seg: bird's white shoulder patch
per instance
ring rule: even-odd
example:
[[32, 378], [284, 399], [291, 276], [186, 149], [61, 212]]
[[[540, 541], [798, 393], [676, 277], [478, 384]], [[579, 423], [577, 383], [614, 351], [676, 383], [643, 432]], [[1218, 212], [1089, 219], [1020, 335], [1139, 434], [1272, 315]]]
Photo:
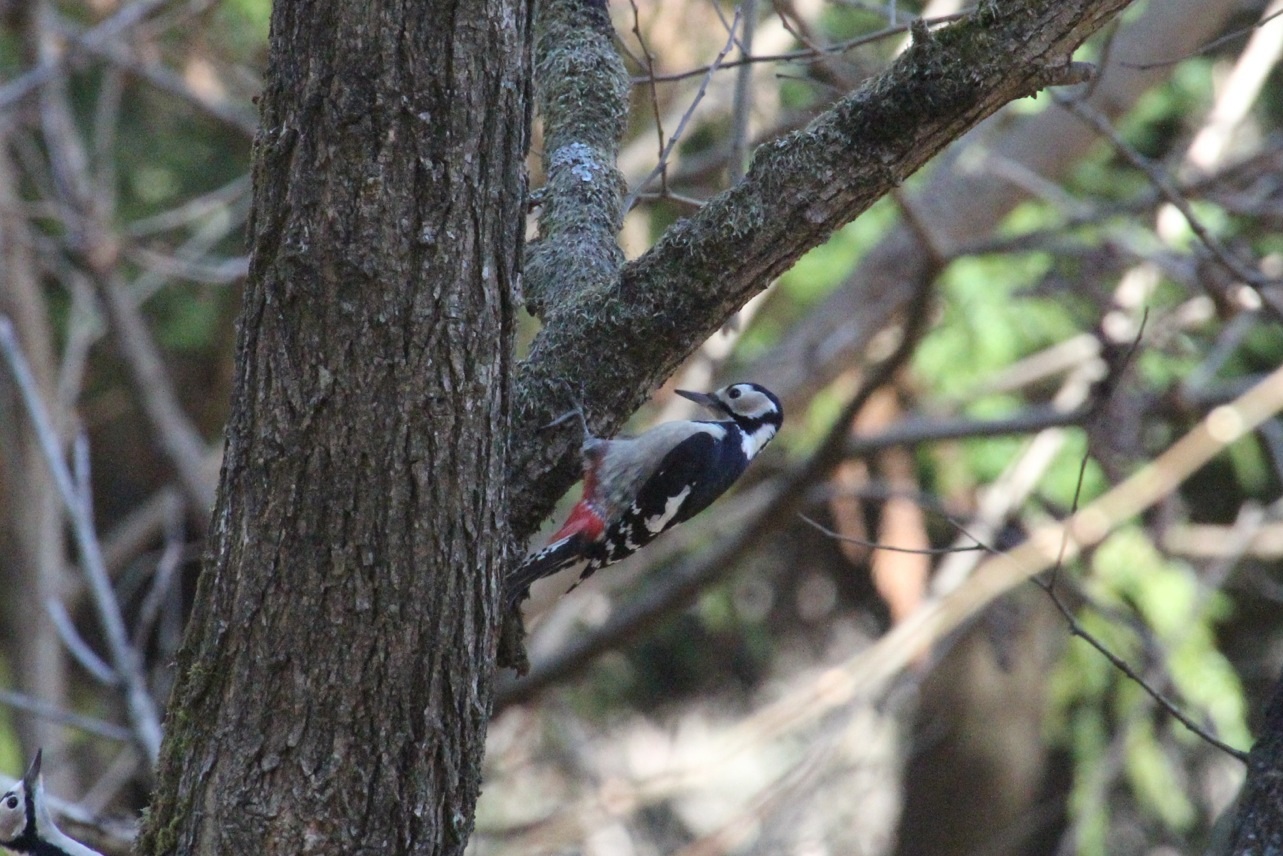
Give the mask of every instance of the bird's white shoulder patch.
[[645, 519], [645, 525], [651, 534], [657, 534], [666, 528], [682, 506], [692, 490], [692, 485], [687, 485], [682, 491], [667, 500], [663, 511]]

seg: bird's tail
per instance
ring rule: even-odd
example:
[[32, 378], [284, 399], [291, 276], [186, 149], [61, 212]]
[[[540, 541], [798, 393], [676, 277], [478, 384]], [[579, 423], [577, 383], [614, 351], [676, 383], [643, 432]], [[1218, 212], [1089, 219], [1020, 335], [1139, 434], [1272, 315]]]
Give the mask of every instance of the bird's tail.
[[554, 541], [530, 556], [508, 576], [506, 583], [506, 598], [509, 609], [519, 603], [528, 595], [529, 587], [537, 580], [556, 573], [575, 564], [584, 558], [584, 550], [588, 539], [582, 533], [576, 532]]

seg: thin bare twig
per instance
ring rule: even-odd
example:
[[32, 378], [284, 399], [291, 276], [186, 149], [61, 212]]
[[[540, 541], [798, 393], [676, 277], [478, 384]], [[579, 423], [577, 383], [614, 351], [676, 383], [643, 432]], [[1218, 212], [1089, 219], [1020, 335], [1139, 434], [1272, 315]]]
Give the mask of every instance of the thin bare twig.
[[189, 258], [167, 255], [139, 246], [126, 246], [123, 251], [124, 257], [137, 263], [162, 280], [185, 280], [196, 283], [212, 285], [226, 285], [239, 282], [247, 278], [249, 265], [248, 256]]
[[192, 222], [224, 209], [247, 197], [251, 189], [251, 181], [249, 175], [241, 175], [212, 191], [187, 199], [173, 208], [129, 222], [124, 230], [130, 235], [137, 238], [183, 227]]
[[673, 150], [680, 141], [688, 123], [702, 99], [715, 72], [721, 65], [723, 60], [735, 44], [734, 31], [740, 20], [742, 10], [737, 7], [733, 21], [730, 27], [731, 35], [709, 68], [690, 106], [684, 114], [676, 129], [661, 152], [659, 161], [651, 171], [626, 197], [621, 209], [625, 213], [629, 211], [635, 203], [639, 193], [643, 191], [653, 179], [667, 169], [668, 160]]
[[1263, 303], [1283, 320], [1283, 312], [1264, 293], [1267, 286], [1275, 284], [1271, 279], [1254, 270], [1227, 248], [1202, 222], [1166, 171], [1135, 150], [1117, 131], [1105, 116], [1093, 108], [1051, 90], [1051, 97], [1059, 104], [1107, 139], [1118, 153], [1136, 168], [1144, 173], [1157, 191], [1185, 217], [1192, 231], [1209, 253], [1237, 278], [1261, 293]]
[[960, 552], [975, 551], [990, 551], [986, 545], [978, 543], [974, 545], [924, 549], [902, 547], [875, 542], [844, 535], [825, 526], [804, 514], [799, 512], [797, 516], [804, 522], [829, 537], [842, 542], [855, 544], [877, 550], [922, 555], [937, 555]]
[[1080, 425], [1089, 413], [1086, 406], [1063, 411], [1049, 406], [1036, 406], [1010, 417], [982, 420], [965, 418], [945, 419], [910, 416], [879, 434], [852, 437], [847, 440], [846, 454], [852, 458], [866, 457], [884, 449], [899, 446], [914, 446], [940, 440], [985, 438], [1029, 434], [1049, 428]]
[[67, 609], [60, 601], [51, 598], [45, 602], [46, 611], [62, 643], [73, 658], [94, 680], [105, 686], [115, 686], [118, 682], [117, 671], [104, 661], [80, 635]]
[[88, 50], [117, 39], [127, 30], [137, 25], [171, 0], [137, 0], [123, 6], [113, 15], [69, 42], [65, 50], [55, 56], [47, 58], [35, 67], [0, 87], [0, 111], [7, 109], [45, 84], [57, 78], [65, 65], [77, 50]]
[[881, 693], [922, 651], [966, 623], [997, 598], [1028, 579], [1049, 569], [1055, 561], [1063, 530], [1074, 533], [1071, 555], [1099, 542], [1123, 520], [1129, 519], [1175, 491], [1188, 478], [1229, 445], [1283, 410], [1283, 367], [1270, 373], [1231, 403], [1220, 407], [1137, 472], [1083, 508], [1070, 519], [1032, 532], [1029, 538], [1004, 553], [990, 557], [959, 588], [919, 609], [869, 647], [826, 671], [824, 681], [811, 688], [770, 703], [743, 721], [725, 740], [729, 746], [750, 731], [756, 740], [767, 739], [816, 721], [860, 693]]
[[[732, 118], [732, 131], [729, 158], [729, 177], [732, 184], [744, 177], [748, 159], [749, 129], [753, 101], [752, 85], [753, 67], [747, 63], [737, 69], [733, 95]], [[741, 58], [748, 59], [751, 55], [758, 14], [757, 0], [743, 0], [741, 8], [743, 12], [743, 22], [740, 43]]]
[[1169, 59], [1143, 63], [1135, 63], [1120, 61], [1119, 65], [1126, 68], [1142, 71], [1174, 65], [1192, 57], [1207, 53], [1228, 42], [1246, 35], [1261, 27], [1283, 14], [1283, 9], [1267, 15], [1248, 27], [1244, 27], [1214, 39], [1196, 49], [1184, 55]]
[[[639, 9], [635, 0], [629, 0], [633, 15], [633, 31], [641, 50], [649, 84], [650, 105], [653, 113], [658, 141], [658, 160], [664, 162], [665, 140], [662, 119], [662, 113], [659, 104], [657, 87], [655, 81], [654, 56], [646, 42], [641, 30]], [[666, 196], [669, 190], [666, 166], [660, 172], [661, 194]]]
[[181, 513], [177, 507], [170, 507], [165, 524], [165, 547], [157, 563], [151, 586], [140, 608], [134, 634], [134, 647], [141, 649], [151, 635], [164, 603], [177, 579], [177, 572], [184, 558], [185, 548]]
[[95, 284], [105, 306], [116, 344], [128, 369], [133, 388], [161, 447], [174, 470], [193, 509], [201, 514], [212, 508], [216, 486], [207, 462], [208, 447], [181, 406], [155, 342], [132, 298], [119, 283], [101, 274]]
[[1198, 737], [1246, 765], [1248, 753], [1225, 743], [1195, 722], [1174, 703], [1154, 687], [1123, 659], [1115, 654], [1100, 640], [1084, 628], [1056, 592], [1054, 579], [1045, 582], [1035, 577], [1031, 580], [1048, 594], [1053, 604], [1066, 620], [1070, 634], [1085, 641], [1108, 661], [1112, 666], [1136, 684], [1162, 708]]
[[[1066, 620], [1071, 635], [1083, 639], [1103, 656], [1112, 666], [1138, 685], [1165, 710], [1198, 736], [1217, 748], [1246, 763], [1247, 753], [1229, 746], [1197, 724], [1138, 673], [1122, 658], [1112, 652], [1101, 640], [1085, 629], [1058, 595], [1056, 586], [1069, 542], [1069, 531], [1067, 527], [1063, 533], [1057, 558], [1049, 572], [1049, 579], [1045, 582], [1037, 577], [1031, 577], [1031, 581], [1047, 593], [1054, 605]], [[1136, 334], [1112, 375], [1116, 378], [1121, 376], [1138, 352], [1148, 318], [1147, 308], [1143, 314]], [[1070, 511], [1071, 518], [1078, 513], [1089, 455], [1084, 455], [1081, 460]], [[1116, 389], [1116, 381], [1107, 387], [1105, 398]]]
[[[919, 20], [930, 26], [958, 21], [968, 16], [971, 12], [962, 12], [927, 19], [916, 19], [912, 21], [887, 27], [878, 31], [842, 41], [820, 49], [811, 48], [768, 55], [759, 55], [710, 65], [694, 67], [688, 70], [654, 77], [654, 82], [675, 82], [722, 69], [736, 68], [742, 65], [759, 63], [815, 61], [888, 38], [906, 33]], [[645, 83], [644, 79], [635, 79], [634, 83]]]
[[91, 514], [82, 500], [84, 487], [76, 485], [60, 450], [60, 442], [44, 405], [11, 323], [7, 317], [0, 315], [0, 348], [20, 391], [42, 450], [66, 509], [81, 558], [81, 567], [87, 579], [115, 672], [124, 697], [135, 740], [153, 766], [158, 758], [161, 736], [160, 718], [155, 703], [146, 687], [137, 650], [130, 646], [121, 611], [107, 574]]
[[[182, 409], [152, 337], [130, 295], [124, 292], [113, 272], [120, 249], [93, 197], [88, 159], [71, 110], [64, 82], [44, 89], [41, 115], [50, 166], [55, 176], [56, 194], [65, 211], [69, 249], [78, 266], [88, 275], [105, 306], [116, 344], [125, 362], [135, 392], [162, 449], [187, 493], [194, 510], [212, 508], [215, 484], [206, 462], [206, 445]], [[37, 37], [43, 55], [52, 54], [51, 21], [57, 14], [46, 4], [41, 4]]]
[[[161, 63], [138, 60], [120, 44], [118, 39], [82, 41], [82, 47], [88, 52], [145, 81], [153, 87], [176, 97], [246, 137], [251, 139], [257, 128], [257, 116], [234, 103], [209, 96], [191, 87], [183, 77]], [[60, 21], [60, 27], [66, 32], [72, 31], [70, 26]]]
[[[638, 201], [657, 201], [664, 200], [684, 205], [696, 210], [707, 204], [707, 200], [699, 199], [674, 192], [670, 189], [666, 191], [638, 193], [636, 197]], [[666, 181], [666, 169], [665, 175], [661, 175], [661, 181]]]
[[102, 538], [104, 558], [107, 566], [113, 573], [144, 550], [158, 535], [166, 532], [172, 521], [184, 513], [185, 505], [181, 492], [174, 486], [164, 486], [147, 499], [141, 502], [119, 521]]
[[66, 710], [58, 706], [24, 694], [0, 687], [0, 704], [28, 713], [59, 725], [74, 728], [99, 737], [122, 742], [132, 742], [133, 736], [128, 729], [102, 720]]

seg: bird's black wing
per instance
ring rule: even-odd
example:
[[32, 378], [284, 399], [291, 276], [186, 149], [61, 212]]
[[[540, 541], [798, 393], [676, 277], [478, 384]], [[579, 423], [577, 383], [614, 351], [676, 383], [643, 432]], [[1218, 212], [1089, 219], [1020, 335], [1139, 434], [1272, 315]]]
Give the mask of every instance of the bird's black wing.
[[733, 430], [725, 440], [703, 430], [691, 435], [669, 451], [651, 477], [642, 485], [632, 506], [607, 529], [607, 560], [597, 567], [618, 561], [647, 544], [662, 532], [702, 511], [730, 487], [744, 470], [747, 464]]

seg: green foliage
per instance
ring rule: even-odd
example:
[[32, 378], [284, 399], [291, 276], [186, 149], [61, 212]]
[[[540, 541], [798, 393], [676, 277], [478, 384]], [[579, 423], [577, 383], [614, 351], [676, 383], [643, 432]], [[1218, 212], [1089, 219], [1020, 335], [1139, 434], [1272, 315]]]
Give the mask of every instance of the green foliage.
[[[0, 710], [0, 770], [16, 778], [21, 776], [27, 762], [23, 760], [20, 746], [9, 709], [3, 706]], [[7, 659], [0, 657], [0, 686], [10, 687], [14, 685]]]
[[202, 349], [210, 345], [217, 331], [221, 313], [218, 305], [221, 295], [211, 289], [171, 290], [160, 293], [151, 303], [157, 336], [161, 344], [168, 349], [192, 351]]
[[233, 54], [244, 60], [262, 53], [268, 34], [271, 11], [271, 0], [226, 0], [216, 7], [216, 30], [223, 44]]
[[[1103, 543], [1092, 557], [1092, 574], [1083, 584], [1092, 604], [1078, 617], [1084, 629], [1197, 720], [1206, 720], [1211, 730], [1232, 745], [1248, 746], [1243, 693], [1231, 665], [1216, 647], [1215, 625], [1229, 617], [1228, 599], [1222, 593], [1206, 589], [1191, 566], [1162, 557], [1139, 526], [1122, 528]], [[1052, 681], [1052, 733], [1070, 750], [1075, 772], [1071, 809], [1080, 834], [1080, 854], [1109, 854], [1106, 837], [1110, 805], [1100, 772], [1120, 750], [1127, 789], [1154, 821], [1174, 834], [1186, 833], [1198, 815], [1186, 788], [1178, 786], [1184, 775], [1179, 753], [1191, 750], [1199, 739], [1155, 709], [1154, 703], [1141, 687], [1122, 676], [1104, 657], [1085, 643], [1070, 645]], [[1116, 734], [1113, 745], [1104, 735]]]
[[[120, 176], [120, 215], [127, 221], [156, 214], [194, 196], [208, 192], [244, 174], [249, 167], [249, 142], [211, 120], [193, 117], [185, 106], [156, 95], [149, 95], [131, 102], [128, 98], [122, 108], [120, 136], [130, 141], [119, 153], [117, 159]], [[237, 235], [238, 245], [244, 241]], [[159, 103], [145, 103], [153, 99]]]
[[1186, 125], [1190, 118], [1202, 115], [1207, 93], [1212, 89], [1213, 60], [1204, 57], [1194, 57], [1176, 66], [1170, 79], [1163, 85], [1155, 88], [1143, 96], [1119, 126], [1126, 140], [1142, 154], [1151, 158], [1160, 158], [1185, 137]]
[[20, 40], [10, 28], [0, 28], [0, 78], [8, 81], [20, 74], [25, 67], [22, 61], [22, 52]]
[[1236, 375], [1271, 371], [1283, 362], [1283, 337], [1279, 337], [1277, 328], [1263, 325], [1250, 332], [1229, 362], [1230, 376]]
[[971, 397], [964, 391], [983, 385], [998, 370], [1020, 358], [1074, 334], [1078, 326], [1063, 305], [1051, 300], [1036, 298], [1017, 299], [1017, 291], [1037, 279], [1047, 268], [1051, 261], [1040, 253], [1016, 257], [976, 257], [961, 259], [951, 265], [941, 279], [941, 318], [915, 354], [914, 372], [928, 380], [947, 398]]
[[1071, 430], [1064, 434], [1064, 443], [1053, 464], [1039, 483], [1038, 492], [1047, 501], [1059, 509], [1067, 510], [1073, 507], [1076, 497], [1080, 507], [1103, 493], [1109, 486], [1105, 475], [1096, 461], [1089, 458], [1084, 469], [1083, 460], [1087, 453], [1087, 439], [1083, 431]]
[[838, 287], [871, 246], [896, 222], [898, 209], [893, 200], [884, 197], [861, 216], [836, 232], [828, 241], [807, 253], [779, 278], [771, 299], [770, 311], [758, 314], [736, 347], [736, 360], [747, 361], [776, 343], [805, 313]]
[[[1077, 839], [1077, 852], [1083, 856], [1108, 853], [1109, 821], [1109, 804], [1106, 789], [1108, 771], [1103, 763], [1099, 763], [1095, 768], [1077, 764], [1075, 786], [1069, 796], [1069, 810], [1076, 823]], [[1106, 758], [1109, 741], [1109, 734], [1102, 719], [1076, 711], [1069, 723], [1068, 743], [1072, 747], [1075, 757], [1084, 756], [1100, 759]]]
[[1177, 832], [1185, 832], [1195, 820], [1196, 812], [1184, 788], [1172, 786], [1183, 779], [1180, 767], [1159, 741], [1149, 720], [1141, 719], [1126, 731], [1124, 748], [1126, 779], [1142, 806], [1154, 812], [1166, 827]]
[[[1054, 261], [1042, 253], [1017, 256], [965, 258], [951, 265], [943, 278], [940, 317], [913, 357], [914, 375], [934, 399], [952, 402], [962, 414], [979, 419], [994, 419], [1009, 416], [1029, 406], [1025, 396], [985, 391], [995, 376], [1020, 359], [1077, 334], [1082, 326], [1074, 304], [1062, 300], [1022, 295], [1022, 291], [1045, 274]], [[965, 458], [940, 474], [939, 490], [947, 494], [971, 484], [990, 482], [1005, 470], [1028, 439], [1001, 437], [961, 443]], [[1085, 442], [1071, 433], [1071, 445], [1044, 479], [1045, 491], [1066, 508], [1071, 501]], [[1017, 218], [1022, 226], [1038, 227], [1046, 215], [1033, 205], [1021, 209]], [[1099, 488], [1098, 475], [1093, 467], [1084, 496], [1091, 496]]]

